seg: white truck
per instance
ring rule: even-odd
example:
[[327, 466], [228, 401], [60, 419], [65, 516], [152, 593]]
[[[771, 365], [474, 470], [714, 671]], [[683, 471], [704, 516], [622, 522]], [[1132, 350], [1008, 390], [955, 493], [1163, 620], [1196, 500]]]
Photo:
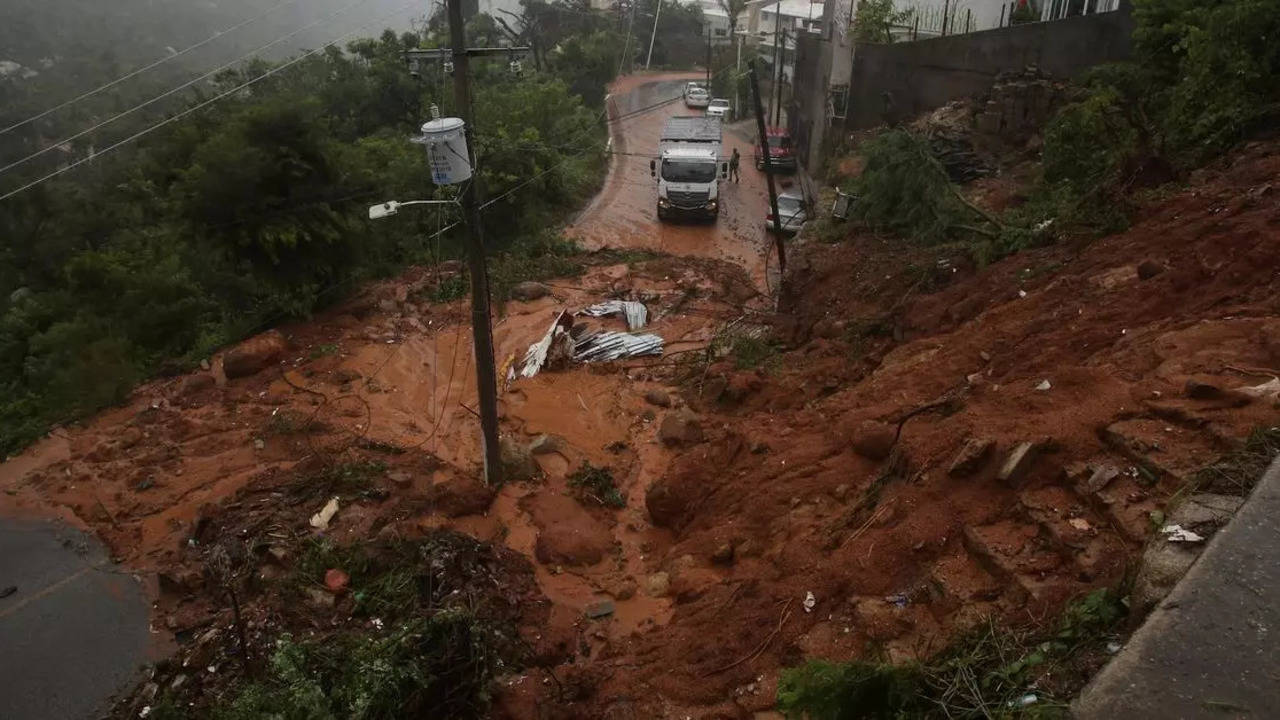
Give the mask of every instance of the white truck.
[[719, 180], [727, 178], [729, 164], [721, 159], [722, 137], [722, 121], [719, 117], [693, 116], [678, 116], [667, 119], [660, 140], [657, 158], [650, 162], [651, 175], [658, 179], [657, 215], [660, 220], [684, 217], [708, 219], [714, 221], [718, 216], [720, 207]]

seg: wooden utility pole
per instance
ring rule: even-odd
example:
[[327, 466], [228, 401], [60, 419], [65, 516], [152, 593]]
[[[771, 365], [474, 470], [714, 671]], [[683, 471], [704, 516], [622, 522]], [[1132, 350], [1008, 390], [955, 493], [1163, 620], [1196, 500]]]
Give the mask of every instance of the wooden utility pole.
[[711, 75], [712, 53], [712, 29], [710, 23], [707, 23], [707, 30], [706, 63], [706, 84], [709, 97], [712, 91], [711, 88]]
[[649, 69], [652, 57], [653, 49], [659, 22], [663, 1], [658, 0], [654, 18], [654, 23], [651, 35], [651, 41], [648, 50], [645, 66], [646, 71]]
[[[781, 27], [781, 6], [780, 4], [774, 8], [775, 12], [775, 30], [773, 40], [775, 45], [774, 54], [774, 70], [775, 80], [780, 86], [781, 71], [782, 61], [780, 52]], [[775, 115], [778, 109], [775, 105], [774, 110]]]
[[781, 119], [783, 96], [784, 76], [786, 45], [786, 29], [782, 28], [780, 38], [780, 59], [778, 66], [775, 107], [774, 122], [774, 126], [782, 127]]
[[467, 50], [461, 0], [448, 0], [447, 7], [454, 68], [454, 88], [456, 111], [465, 124], [465, 135], [472, 165], [472, 177], [465, 185], [461, 198], [467, 235], [468, 264], [471, 288], [473, 339], [479, 406], [482, 431], [485, 481], [491, 486], [501, 485], [502, 472], [497, 409], [497, 382], [494, 361], [494, 345], [490, 313], [490, 291], [479, 206], [480, 171], [476, 164], [477, 151], [471, 107], [469, 63], [470, 55]]
[[776, 191], [770, 154], [763, 101], [760, 93], [758, 77], [756, 69], [756, 59], [752, 58], [749, 63], [749, 72], [754, 100], [755, 113], [764, 173], [766, 177], [768, 192], [773, 220], [780, 274], [785, 270], [785, 251]]

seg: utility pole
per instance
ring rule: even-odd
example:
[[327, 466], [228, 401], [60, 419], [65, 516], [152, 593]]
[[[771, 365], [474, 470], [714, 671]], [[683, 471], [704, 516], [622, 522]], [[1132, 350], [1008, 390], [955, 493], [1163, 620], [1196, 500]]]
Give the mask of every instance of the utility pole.
[[706, 63], [706, 84], [709, 96], [711, 93], [711, 75], [712, 53], [712, 29], [710, 23], [707, 23], [707, 30]]
[[465, 135], [472, 161], [472, 178], [464, 187], [461, 198], [467, 234], [468, 260], [471, 287], [473, 339], [477, 385], [482, 429], [485, 480], [491, 486], [499, 486], [503, 480], [498, 425], [496, 372], [494, 365], [494, 344], [490, 313], [490, 292], [479, 205], [479, 191], [480, 173], [475, 162], [477, 154], [471, 104], [469, 61], [462, 10], [462, 0], [448, 0], [447, 6], [454, 67], [454, 92], [457, 113], [465, 124]]
[[779, 211], [767, 133], [763, 100], [761, 98], [755, 58], [749, 61], [750, 70], [749, 74], [753, 93], [760, 147], [764, 171], [766, 178], [778, 254], [780, 278], [785, 269], [785, 251]]
[[[780, 4], [774, 8], [775, 12], [775, 32], [773, 37], [773, 41], [775, 45], [774, 54], [774, 60], [775, 80], [780, 86], [781, 70], [782, 63], [780, 50], [781, 50], [780, 40], [781, 36], [781, 6]], [[776, 115], [778, 111], [775, 103], [774, 114]]]
[[645, 67], [646, 71], [649, 69], [652, 57], [654, 42], [656, 38], [656, 31], [658, 28], [659, 19], [663, 3], [663, 0], [657, 0], [657, 7], [655, 12], [655, 16], [653, 28], [651, 35], [651, 40], [647, 55]]
[[778, 64], [778, 71], [776, 91], [775, 111], [774, 126], [781, 127], [782, 102], [783, 98], [784, 74], [786, 47], [786, 37], [787, 33], [785, 28], [782, 28], [780, 36], [780, 53], [781, 59]]

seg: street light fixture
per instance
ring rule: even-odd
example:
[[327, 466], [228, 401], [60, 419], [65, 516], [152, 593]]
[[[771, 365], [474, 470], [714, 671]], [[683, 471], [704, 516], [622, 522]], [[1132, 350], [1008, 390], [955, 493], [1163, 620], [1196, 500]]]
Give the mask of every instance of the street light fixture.
[[420, 200], [407, 202], [389, 201], [371, 206], [368, 212], [370, 220], [377, 220], [397, 214], [400, 208], [415, 205], [449, 205], [458, 204], [453, 200]]

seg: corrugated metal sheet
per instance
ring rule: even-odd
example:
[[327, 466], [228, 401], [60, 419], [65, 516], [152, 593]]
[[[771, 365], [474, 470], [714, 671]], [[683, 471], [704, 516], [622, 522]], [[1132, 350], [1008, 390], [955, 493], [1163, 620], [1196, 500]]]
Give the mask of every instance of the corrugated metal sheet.
[[618, 300], [611, 300], [591, 306], [582, 310], [579, 314], [595, 317], [602, 317], [610, 315], [619, 314], [625, 318], [628, 329], [632, 331], [638, 330], [647, 324], [648, 314], [646, 306], [642, 302]]
[[651, 355], [662, 355], [664, 343], [663, 337], [652, 334], [636, 334], [608, 331], [583, 334], [584, 335], [575, 339], [574, 352], [574, 359], [581, 362], [596, 362]]

